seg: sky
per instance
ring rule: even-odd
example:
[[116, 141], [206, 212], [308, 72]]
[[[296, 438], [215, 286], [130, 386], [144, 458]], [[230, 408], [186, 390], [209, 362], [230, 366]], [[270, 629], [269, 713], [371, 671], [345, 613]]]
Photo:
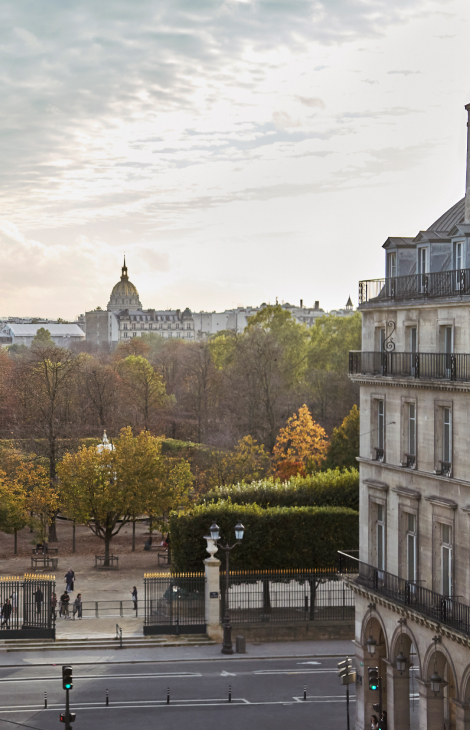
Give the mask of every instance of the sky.
[[0, 316], [72, 317], [98, 306], [105, 308], [126, 254], [130, 280], [136, 285], [144, 308], [218, 311], [275, 300], [312, 306], [316, 299], [325, 310], [344, 306], [349, 295], [357, 306], [357, 281], [384, 276], [383, 244], [388, 236], [415, 236], [464, 195], [467, 117], [464, 107], [470, 100], [469, 0], [111, 0], [6, 0], [0, 4]]

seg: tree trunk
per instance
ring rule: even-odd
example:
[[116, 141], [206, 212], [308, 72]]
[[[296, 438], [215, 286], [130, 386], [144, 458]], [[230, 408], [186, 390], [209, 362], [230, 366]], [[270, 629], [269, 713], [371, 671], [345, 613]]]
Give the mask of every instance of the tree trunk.
[[105, 555], [104, 566], [105, 566], [109, 567], [110, 561], [109, 562], [110, 555], [110, 551], [111, 535], [107, 534], [106, 533], [104, 538], [105, 546]]
[[14, 534], [14, 554], [17, 555], [17, 530], [15, 527]]
[[135, 519], [133, 519], [132, 528], [132, 552], [135, 552]]
[[51, 543], [58, 542], [57, 532], [56, 527], [56, 521], [55, 516], [49, 527], [49, 540], [47, 540]]

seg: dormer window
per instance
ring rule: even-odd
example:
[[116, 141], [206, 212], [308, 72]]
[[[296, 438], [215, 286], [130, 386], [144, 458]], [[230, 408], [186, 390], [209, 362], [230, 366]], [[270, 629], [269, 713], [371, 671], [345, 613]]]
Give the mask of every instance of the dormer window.
[[388, 255], [388, 277], [393, 278], [397, 277], [397, 256], [396, 252], [390, 252]]

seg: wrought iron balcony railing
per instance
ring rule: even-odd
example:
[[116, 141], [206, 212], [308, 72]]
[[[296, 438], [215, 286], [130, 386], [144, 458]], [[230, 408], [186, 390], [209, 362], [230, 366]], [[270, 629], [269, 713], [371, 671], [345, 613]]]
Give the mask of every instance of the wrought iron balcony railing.
[[445, 596], [423, 587], [414, 582], [409, 581], [363, 562], [353, 556], [339, 551], [338, 556], [339, 560], [338, 571], [342, 574], [356, 574], [355, 581], [360, 585], [367, 587], [397, 603], [410, 608], [424, 615], [440, 622], [466, 635], [470, 635], [470, 607], [449, 596]]
[[470, 269], [458, 269], [458, 270], [435, 272], [424, 274], [416, 274], [405, 276], [390, 277], [385, 279], [359, 281], [359, 304], [370, 302], [379, 303], [383, 301], [397, 301], [420, 298], [424, 299], [455, 296], [470, 295]]
[[420, 379], [438, 379], [465, 382], [470, 382], [470, 354], [465, 353], [461, 354], [433, 353], [390, 352], [378, 351], [372, 352], [356, 351], [349, 351], [349, 375], [368, 375], [394, 377], [402, 377]]

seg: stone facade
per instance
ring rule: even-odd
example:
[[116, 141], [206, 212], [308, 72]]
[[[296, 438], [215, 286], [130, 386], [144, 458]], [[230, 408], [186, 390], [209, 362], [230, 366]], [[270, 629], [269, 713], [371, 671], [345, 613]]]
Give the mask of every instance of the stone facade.
[[[357, 730], [368, 728], [379, 693], [369, 689], [368, 668], [378, 666], [383, 688], [383, 708], [388, 711], [388, 729], [468, 730], [470, 726], [470, 446], [469, 438], [470, 394], [470, 225], [463, 199], [416, 238], [386, 240], [386, 279], [378, 283], [361, 281], [363, 325], [362, 353], [350, 353], [350, 372], [361, 388], [360, 459], [360, 530], [359, 577], [347, 579], [356, 594]], [[407, 657], [406, 670], [398, 672], [396, 658], [401, 651]], [[442, 681], [435, 692], [430, 678], [436, 671]], [[371, 656], [366, 643], [371, 637], [376, 643], [375, 655]]]

